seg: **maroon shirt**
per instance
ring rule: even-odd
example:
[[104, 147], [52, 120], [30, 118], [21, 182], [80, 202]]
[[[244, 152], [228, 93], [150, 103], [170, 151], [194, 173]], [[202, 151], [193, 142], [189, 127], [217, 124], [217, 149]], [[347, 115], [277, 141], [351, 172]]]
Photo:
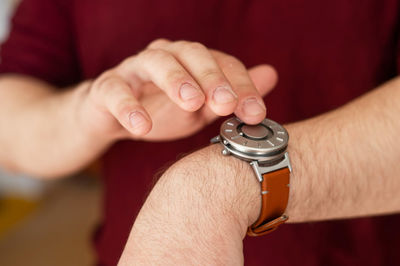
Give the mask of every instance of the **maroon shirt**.
[[[280, 78], [278, 86], [266, 99], [270, 118], [283, 123], [304, 119], [335, 108], [364, 93], [396, 75], [398, 71], [399, 3], [394, 0], [335, 1], [229, 0], [206, 0], [202, 1], [178, 0], [25, 0], [13, 20], [13, 28], [8, 42], [2, 47], [0, 72], [14, 72], [28, 74], [48, 81], [59, 86], [71, 85], [86, 79], [93, 79], [125, 58], [135, 54], [156, 38], [182, 39], [201, 42], [209, 47], [224, 51], [237, 57], [250, 67], [262, 63], [272, 64], [278, 70]], [[400, 265], [400, 215], [326, 222], [285, 225], [271, 235], [258, 238], [245, 238], [245, 265]], [[151, 188], [153, 176], [180, 155], [208, 144], [209, 139], [217, 133], [219, 121], [194, 136], [174, 142], [154, 143], [123, 141], [114, 145], [104, 157], [104, 180], [106, 187], [103, 223], [96, 235], [96, 245], [101, 265], [116, 265], [131, 227], [147, 193]]]

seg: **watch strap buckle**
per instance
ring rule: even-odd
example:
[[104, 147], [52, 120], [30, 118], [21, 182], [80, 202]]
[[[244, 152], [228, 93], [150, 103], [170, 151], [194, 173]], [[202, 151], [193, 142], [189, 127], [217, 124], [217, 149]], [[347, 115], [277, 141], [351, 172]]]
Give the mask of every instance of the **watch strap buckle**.
[[275, 230], [280, 225], [284, 223], [288, 220], [288, 216], [284, 215], [281, 216], [270, 221], [266, 223], [262, 224], [258, 226], [252, 226], [248, 227], [247, 235], [252, 236], [261, 236], [269, 233]]

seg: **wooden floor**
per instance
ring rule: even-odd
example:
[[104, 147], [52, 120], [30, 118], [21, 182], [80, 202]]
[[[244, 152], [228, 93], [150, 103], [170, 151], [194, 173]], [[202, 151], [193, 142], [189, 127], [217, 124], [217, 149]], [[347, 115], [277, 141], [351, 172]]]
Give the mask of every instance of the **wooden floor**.
[[98, 181], [93, 178], [72, 178], [55, 183], [51, 188], [44, 198], [39, 201], [33, 211], [13, 228], [4, 233], [0, 237], [0, 265], [3, 266], [79, 266], [93, 265], [95, 261], [94, 255], [91, 244], [91, 239], [92, 233], [100, 219], [100, 209], [102, 189]]

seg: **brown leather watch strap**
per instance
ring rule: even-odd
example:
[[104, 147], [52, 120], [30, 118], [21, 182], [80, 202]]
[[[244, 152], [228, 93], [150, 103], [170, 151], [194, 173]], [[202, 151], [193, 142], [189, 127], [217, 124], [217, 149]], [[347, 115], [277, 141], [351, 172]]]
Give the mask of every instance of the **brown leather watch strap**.
[[287, 206], [289, 194], [289, 189], [290, 173], [289, 168], [284, 168], [276, 171], [263, 174], [263, 180], [261, 183], [262, 204], [260, 216], [256, 222], [248, 228], [247, 234], [250, 236], [260, 236], [273, 231], [281, 224], [288, 220], [288, 217], [284, 215], [285, 210]]

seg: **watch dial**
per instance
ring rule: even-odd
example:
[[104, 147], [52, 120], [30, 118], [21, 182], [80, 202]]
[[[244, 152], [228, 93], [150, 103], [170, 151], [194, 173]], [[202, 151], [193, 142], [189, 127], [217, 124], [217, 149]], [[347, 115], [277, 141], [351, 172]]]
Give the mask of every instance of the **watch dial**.
[[239, 119], [234, 117], [225, 121], [221, 126], [220, 135], [226, 147], [233, 153], [242, 157], [261, 156], [266, 157], [276, 155], [284, 152], [287, 146], [289, 137], [287, 131], [280, 124], [268, 119], [264, 119], [263, 122], [257, 125], [246, 125]]

